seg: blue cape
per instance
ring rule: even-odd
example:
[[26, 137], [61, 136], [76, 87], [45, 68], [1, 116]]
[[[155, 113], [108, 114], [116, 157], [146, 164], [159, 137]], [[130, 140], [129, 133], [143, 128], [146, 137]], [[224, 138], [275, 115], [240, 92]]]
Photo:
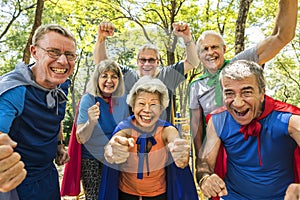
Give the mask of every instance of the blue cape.
[[[169, 200], [198, 200], [198, 196], [195, 185], [193, 177], [191, 172], [189, 166], [188, 166], [183, 169], [177, 167], [173, 161], [171, 165], [166, 166], [167, 191], [167, 196]], [[108, 163], [104, 163], [102, 172], [102, 176], [99, 191], [98, 200], [118, 200], [119, 176], [118, 165], [112, 165]], [[133, 115], [126, 120], [122, 121], [116, 128], [113, 134], [117, 132], [122, 129], [130, 128], [134, 128], [131, 122], [134, 117]], [[157, 126], [164, 126], [162, 127], [173, 126], [170, 123], [162, 120], [158, 120]], [[169, 153], [169, 159], [172, 159], [172, 157]]]

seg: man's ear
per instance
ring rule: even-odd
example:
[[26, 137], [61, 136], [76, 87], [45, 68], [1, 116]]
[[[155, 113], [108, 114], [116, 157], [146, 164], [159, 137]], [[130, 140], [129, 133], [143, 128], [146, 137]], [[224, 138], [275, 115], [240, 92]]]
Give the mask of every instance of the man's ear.
[[36, 46], [32, 45], [30, 47], [31, 56], [36, 60], [38, 60], [36, 48]]
[[265, 101], [264, 100], [265, 92], [265, 88], [262, 88], [261, 94], [262, 92], [262, 97], [261, 102]]

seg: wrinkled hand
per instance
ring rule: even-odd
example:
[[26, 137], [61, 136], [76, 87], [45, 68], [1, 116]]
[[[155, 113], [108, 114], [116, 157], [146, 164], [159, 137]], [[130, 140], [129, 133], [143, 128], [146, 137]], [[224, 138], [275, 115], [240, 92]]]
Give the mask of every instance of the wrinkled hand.
[[17, 144], [13, 141], [10, 138], [7, 134], [4, 134], [0, 132], [0, 192], [7, 192], [17, 187], [25, 178], [27, 173], [25, 169], [24, 168], [24, 164], [21, 160], [20, 162], [21, 157], [19, 153], [15, 152], [14, 152], [13, 148], [15, 148]]
[[120, 136], [116, 136], [111, 139], [111, 140], [105, 147], [105, 151], [104, 155], [106, 160], [110, 163], [113, 164], [113, 163], [120, 164], [126, 162], [126, 161], [129, 156], [129, 149], [133, 147], [134, 147], [134, 139], [132, 138], [128, 138]]
[[184, 139], [176, 138], [174, 141], [168, 144], [169, 149], [177, 167], [182, 168], [186, 167], [189, 163], [190, 147], [189, 143]]
[[183, 38], [185, 42], [187, 42], [192, 39], [190, 28], [188, 24], [189, 23], [181, 22], [176, 22], [172, 24], [173, 28], [173, 32], [176, 36], [181, 37]]
[[112, 23], [108, 22], [101, 22], [98, 27], [98, 40], [103, 41], [109, 36], [113, 36], [114, 34], [115, 27]]
[[69, 163], [70, 158], [67, 152], [64, 147], [64, 145], [58, 145], [57, 151], [56, 154], [55, 163], [58, 165], [63, 165], [67, 163], [68, 161]]
[[225, 183], [218, 175], [214, 174], [212, 174], [205, 179], [200, 186], [200, 188], [205, 196], [208, 198], [219, 196], [224, 196], [228, 194]]
[[98, 123], [98, 121], [100, 114], [100, 107], [99, 109], [100, 103], [98, 102], [96, 102], [96, 104], [92, 106], [88, 109], [88, 113], [89, 123], [94, 124], [94, 125]]
[[286, 192], [286, 196], [285, 194], [284, 200], [299, 200], [300, 198], [300, 184], [292, 183], [294, 184], [290, 184], [287, 189]]

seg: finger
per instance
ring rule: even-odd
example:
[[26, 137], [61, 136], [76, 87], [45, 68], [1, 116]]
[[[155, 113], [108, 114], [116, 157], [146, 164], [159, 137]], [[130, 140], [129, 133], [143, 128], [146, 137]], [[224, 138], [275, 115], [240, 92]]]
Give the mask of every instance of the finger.
[[20, 161], [21, 156], [18, 153], [14, 152], [8, 157], [5, 157], [7, 158], [1, 160], [0, 163], [0, 172], [2, 172], [10, 168]]
[[[23, 165], [22, 169], [21, 169], [19, 173], [19, 169], [18, 171], [17, 169], [18, 173], [8, 180], [2, 184], [0, 184], [1, 188], [0, 186], [0, 192], [7, 192], [17, 187], [25, 178], [27, 174], [27, 172], [23, 167], [25, 166]], [[19, 167], [18, 165], [17, 167]]]
[[118, 143], [119, 144], [126, 146], [129, 146], [129, 139], [125, 137], [120, 136], [116, 136], [114, 139], [114, 141]]
[[135, 143], [134, 139], [133, 138], [129, 138], [128, 141], [129, 147], [132, 147], [130, 148], [134, 147]]
[[0, 185], [5, 183], [12, 179], [16, 176], [18, 176], [18, 174], [22, 173], [25, 165], [24, 164], [22, 161], [20, 161], [16, 163], [12, 166], [6, 170], [5, 171], [1, 171], [0, 175], [1, 173]]
[[218, 193], [218, 196], [224, 196], [228, 195], [228, 193], [226, 187], [225, 188], [221, 190], [222, 191]]
[[[13, 148], [9, 145], [0, 145], [0, 160], [8, 157], [13, 153]], [[0, 167], [1, 169], [1, 164]]]
[[8, 135], [9, 134], [7, 134], [0, 132], [0, 145], [3, 144], [9, 145], [13, 147], [16, 147], [17, 143], [12, 140]]

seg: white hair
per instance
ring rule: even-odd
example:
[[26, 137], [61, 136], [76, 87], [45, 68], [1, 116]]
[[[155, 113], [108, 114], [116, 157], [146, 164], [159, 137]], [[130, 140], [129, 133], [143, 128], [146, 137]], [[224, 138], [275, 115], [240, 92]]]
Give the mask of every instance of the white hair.
[[127, 104], [133, 107], [137, 96], [140, 92], [156, 93], [159, 94], [160, 103], [164, 109], [168, 106], [169, 102], [168, 92], [167, 88], [162, 81], [156, 78], [154, 78], [150, 76], [143, 76], [136, 82], [130, 91], [127, 97]]

